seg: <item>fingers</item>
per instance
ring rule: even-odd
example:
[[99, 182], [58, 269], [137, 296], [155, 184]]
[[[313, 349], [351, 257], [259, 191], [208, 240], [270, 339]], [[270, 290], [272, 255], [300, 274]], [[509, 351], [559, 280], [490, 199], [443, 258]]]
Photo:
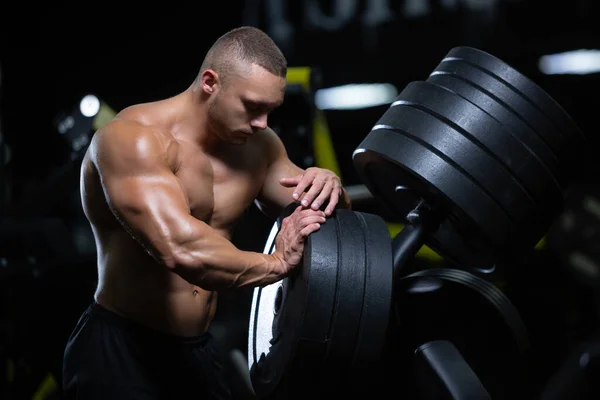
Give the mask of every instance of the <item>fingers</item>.
[[299, 239], [304, 240], [307, 236], [316, 231], [320, 229], [321, 224], [325, 223], [326, 219], [325, 214], [321, 211], [315, 211], [310, 209], [306, 209], [301, 212], [302, 216], [300, 217], [299, 224]]
[[325, 213], [317, 209], [317, 211], [299, 206], [293, 212], [282, 220], [281, 227], [276, 239], [276, 243], [277, 251], [281, 251], [283, 261], [288, 265], [290, 269], [298, 265], [302, 260], [305, 239], [312, 233], [320, 229], [321, 225], [326, 222], [326, 218]]
[[319, 210], [313, 210], [309, 208], [305, 208], [300, 205], [294, 211], [294, 212], [284, 219], [282, 223], [295, 225], [301, 228], [312, 223], [324, 223], [326, 219], [325, 213]]
[[312, 233], [319, 230], [321, 225], [317, 223], [313, 224], [311, 224], [307, 226], [300, 231], [300, 235], [302, 238], [306, 238], [307, 237]]
[[[319, 207], [319, 205], [314, 203], [315, 198], [322, 192], [326, 189], [328, 182], [324, 180], [320, 179], [312, 182], [311, 188], [308, 191], [304, 197], [301, 202], [304, 207], [310, 207], [314, 210], [317, 210]], [[328, 198], [329, 193], [325, 192], [327, 196]], [[331, 190], [330, 186], [328, 190]]]
[[299, 206], [294, 212], [294, 213], [284, 219], [283, 224], [295, 226], [296, 232], [300, 232], [311, 225], [318, 225], [322, 224], [326, 222], [326, 217], [325, 213], [319, 210], [316, 211], [309, 208], [307, 209], [301, 207], [303, 206]]
[[280, 184], [285, 187], [293, 187], [297, 185], [299, 183], [303, 176], [302, 174], [292, 177], [285, 177], [280, 179]]
[[[315, 174], [311, 171], [307, 170], [305, 174], [300, 178], [294, 190], [293, 197], [297, 201], [305, 191], [313, 182]], [[311, 203], [307, 202], [305, 206], [305, 198], [301, 201], [305, 207]]]
[[341, 193], [341, 183], [338, 177], [330, 171], [316, 168], [314, 169], [309, 168], [303, 174], [292, 177], [280, 179], [280, 183], [284, 186], [289, 187], [294, 187], [293, 198], [295, 200], [301, 199], [301, 207], [309, 207], [313, 210], [318, 210], [328, 201], [325, 211], [325, 216], [330, 216], [336, 207], [340, 199]]
[[318, 213], [320, 214], [317, 214], [306, 216], [300, 219], [300, 228], [303, 229], [303, 227], [313, 224], [321, 224], [327, 222], [325, 217], [322, 213]]
[[[320, 192], [314, 201], [312, 202], [311, 207], [313, 210], [317, 210], [326, 202], [328, 198], [334, 194], [334, 189], [336, 185], [334, 181], [330, 181], [325, 184]], [[329, 209], [330, 208], [334, 209], [330, 205]], [[328, 215], [330, 214], [325, 213]]]
[[333, 190], [331, 191], [329, 204], [325, 210], [325, 212], [326, 216], [330, 216], [333, 212], [336, 206], [339, 201], [340, 193], [340, 186], [336, 185], [337, 187]]

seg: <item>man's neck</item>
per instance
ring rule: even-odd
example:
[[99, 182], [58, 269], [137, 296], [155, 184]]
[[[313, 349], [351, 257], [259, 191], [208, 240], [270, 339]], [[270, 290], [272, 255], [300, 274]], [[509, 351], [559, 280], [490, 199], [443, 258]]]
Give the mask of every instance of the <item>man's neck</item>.
[[217, 135], [211, 132], [211, 128], [208, 123], [206, 105], [202, 98], [202, 92], [195, 90], [193, 85], [177, 96], [181, 111], [175, 125], [175, 134], [179, 139], [196, 144], [202, 148], [205, 152], [210, 153], [216, 151], [220, 145], [220, 142]]

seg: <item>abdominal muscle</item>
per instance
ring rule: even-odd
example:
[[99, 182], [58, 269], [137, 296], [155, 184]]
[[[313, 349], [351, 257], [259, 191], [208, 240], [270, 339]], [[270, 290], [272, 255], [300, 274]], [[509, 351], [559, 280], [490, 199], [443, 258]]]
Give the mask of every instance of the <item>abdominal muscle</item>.
[[126, 232], [119, 231], [110, 233], [109, 238], [98, 238], [98, 284], [95, 297], [97, 303], [108, 309], [149, 328], [183, 337], [198, 336], [207, 330], [216, 310], [217, 296], [215, 292], [206, 291], [186, 281], [181, 277], [158, 263]]

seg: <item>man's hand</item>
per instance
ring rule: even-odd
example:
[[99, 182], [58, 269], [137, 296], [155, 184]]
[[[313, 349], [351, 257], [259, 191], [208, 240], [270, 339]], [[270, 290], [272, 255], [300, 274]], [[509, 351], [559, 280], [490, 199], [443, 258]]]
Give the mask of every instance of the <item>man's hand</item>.
[[293, 213], [282, 220], [281, 227], [275, 242], [276, 251], [273, 255], [278, 256], [283, 262], [287, 273], [300, 264], [303, 255], [305, 240], [310, 234], [320, 229], [320, 225], [326, 221], [325, 215], [322, 211], [303, 208], [302, 206], [298, 206]]
[[315, 167], [305, 169], [304, 173], [292, 177], [280, 179], [280, 184], [286, 187], [295, 187], [293, 195], [294, 200], [302, 199], [301, 203], [303, 207], [309, 207], [313, 210], [318, 210], [324, 203], [328, 201], [327, 206], [324, 211], [326, 216], [331, 215], [340, 200], [344, 206], [349, 207], [349, 200], [343, 189], [340, 178], [336, 174], [329, 170]]

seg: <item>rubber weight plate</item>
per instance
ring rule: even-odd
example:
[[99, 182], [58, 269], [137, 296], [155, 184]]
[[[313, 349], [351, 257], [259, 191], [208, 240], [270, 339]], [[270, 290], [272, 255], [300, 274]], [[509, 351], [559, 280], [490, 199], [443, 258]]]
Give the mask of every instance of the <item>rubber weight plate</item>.
[[[394, 307], [397, 318], [397, 340], [399, 347], [399, 368], [406, 373], [410, 368], [415, 350], [425, 343], [437, 340], [446, 340], [453, 343], [480, 380], [493, 399], [520, 398], [524, 393], [520, 392], [527, 370], [529, 350], [529, 341], [526, 327], [517, 310], [503, 292], [490, 283], [465, 271], [449, 269], [430, 269], [417, 272], [400, 279], [397, 285], [397, 296]], [[410, 385], [410, 374], [405, 378]]]
[[488, 197], [496, 201], [511, 220], [516, 221], [529, 218], [536, 213], [536, 204], [519, 182], [513, 178], [511, 173], [461, 131], [422, 109], [401, 104], [392, 108], [381, 117], [375, 129], [385, 129], [394, 131], [420, 143], [444, 159], [453, 167], [460, 171], [484, 191]]
[[[249, 326], [248, 360], [252, 385], [259, 398], [293, 398], [318, 397], [337, 392], [340, 387], [363, 390], [370, 380], [351, 380], [352, 375], [367, 376], [370, 370], [378, 365], [384, 347], [391, 307], [392, 289], [392, 256], [389, 232], [384, 220], [376, 215], [345, 210], [337, 210], [320, 229], [307, 237], [302, 265], [297, 272], [277, 283], [254, 289]], [[268, 253], [274, 252], [275, 238], [280, 226], [275, 223], [263, 252]]]
[[[354, 152], [353, 159], [359, 177], [371, 192], [385, 203], [391, 211], [403, 217], [414, 207], [419, 198], [423, 198], [431, 205], [440, 205], [447, 214], [447, 220], [443, 221], [439, 230], [425, 240], [428, 245], [448, 260], [463, 267], [485, 270], [492, 268], [498, 262], [505, 264], [534, 248], [560, 211], [562, 193], [552, 174], [532, 152], [515, 138], [503, 125], [475, 105], [447, 89], [427, 82], [412, 82], [403, 91]], [[463, 149], [449, 150], [440, 148], [453, 141], [450, 136], [434, 150], [421, 135], [431, 137], [442, 124], [450, 127], [445, 132], [456, 132], [463, 136]], [[419, 133], [396, 128], [396, 124], [406, 129], [408, 123], [398, 109], [401, 105], [416, 108], [430, 115], [431, 127], [418, 127]], [[481, 153], [487, 153], [487, 162], [480, 164], [481, 171], [477, 171], [472, 159], [483, 160]], [[507, 177], [496, 182], [489, 180], [495, 171]], [[449, 162], [462, 170], [446, 170]], [[391, 133], [391, 129], [404, 131], [403, 135]], [[439, 158], [445, 152], [453, 157]], [[475, 145], [480, 149], [474, 154]], [[399, 187], [409, 189], [397, 191]], [[473, 145], [464, 147], [467, 142]]]
[[531, 80], [506, 63], [494, 56], [486, 52], [470, 47], [457, 47], [450, 50], [444, 59], [456, 59], [468, 62], [492, 75], [501, 79], [518, 91], [520, 95], [527, 99], [539, 109], [566, 137], [575, 140], [583, 141], [584, 137], [583, 133], [560, 104], [559, 104], [545, 91]]
[[445, 73], [433, 73], [426, 81], [446, 88], [461, 96], [488, 114], [502, 124], [546, 166], [557, 182], [565, 182], [564, 177], [558, 162], [557, 154], [560, 150], [555, 151], [522, 119], [510, 109], [500, 102], [486, 91], [482, 90], [468, 81], [462, 79], [454, 75]]
[[[539, 224], [539, 220], [552, 221], [542, 214], [543, 207], [538, 207], [524, 189], [501, 164], [496, 161], [485, 151], [461, 132], [432, 115], [420, 109], [404, 105], [398, 105], [390, 110], [381, 117], [378, 124], [374, 129], [382, 129], [394, 131], [427, 148], [448, 163], [447, 168], [454, 168], [472, 182], [472, 191], [468, 194], [473, 198], [468, 210], [484, 206], [490, 202], [478, 200], [481, 196], [485, 196], [496, 203], [508, 217], [512, 226], [519, 226], [515, 233], [515, 242], [520, 243], [534, 241], [545, 234], [549, 224]], [[485, 210], [479, 213], [485, 215]]]
[[507, 129], [488, 114], [468, 101], [447, 89], [427, 82], [418, 81], [408, 84], [391, 105], [406, 104], [421, 108], [450, 124], [479, 145], [505, 167], [532, 197], [536, 203], [542, 203], [562, 197], [562, 193], [554, 177], [545, 164], [540, 161], [536, 154], [526, 147], [514, 136], [513, 132]]
[[448, 75], [469, 83], [497, 100], [532, 129], [552, 150], [564, 171], [564, 163], [570, 161], [577, 147], [564, 136], [538, 108], [507, 83], [464, 61], [446, 57], [429, 76]]
[[468, 177], [449, 165], [444, 159], [423, 145], [393, 131], [381, 128], [373, 130], [362, 142], [359, 153], [355, 153], [354, 158], [359, 176], [376, 198], [380, 198], [391, 212], [405, 217], [423, 198], [427, 203], [444, 209], [445, 217], [436, 232], [426, 239], [428, 245], [447, 259], [463, 267], [483, 270], [492, 268], [495, 262], [508, 254], [496, 250], [509, 248], [507, 240], [517, 234], [508, 217], [497, 203], [483, 193]]

